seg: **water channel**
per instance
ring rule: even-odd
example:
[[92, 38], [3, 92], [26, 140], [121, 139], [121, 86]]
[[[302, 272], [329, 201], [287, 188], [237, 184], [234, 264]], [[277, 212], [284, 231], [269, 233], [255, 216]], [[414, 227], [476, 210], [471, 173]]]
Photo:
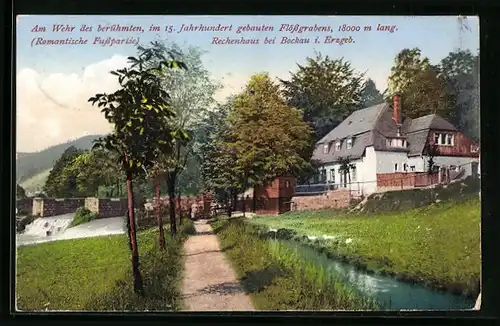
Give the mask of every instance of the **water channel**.
[[389, 276], [385, 276], [376, 274], [371, 274], [349, 264], [334, 260], [328, 257], [324, 254], [309, 246], [293, 240], [286, 240], [272, 239], [269, 241], [279, 241], [295, 251], [303, 258], [321, 266], [333, 275], [338, 275], [343, 279], [357, 288], [357, 290], [377, 300], [381, 306], [381, 310], [464, 310], [473, 309], [475, 302], [471, 299], [463, 296], [430, 289], [422, 285], [414, 284], [397, 280]]

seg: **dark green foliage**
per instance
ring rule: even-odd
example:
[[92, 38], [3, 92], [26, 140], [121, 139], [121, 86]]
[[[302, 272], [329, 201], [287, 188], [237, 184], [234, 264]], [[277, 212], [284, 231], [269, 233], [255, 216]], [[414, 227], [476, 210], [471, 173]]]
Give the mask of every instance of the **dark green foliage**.
[[71, 227], [81, 224], [89, 222], [97, 218], [98, 214], [89, 210], [89, 209], [85, 207], [81, 207], [76, 210], [74, 219], [73, 220], [70, 226]]
[[27, 198], [26, 193], [24, 188], [18, 184], [16, 184], [16, 199], [23, 199]]
[[361, 93], [360, 108], [364, 108], [379, 104], [384, 102], [384, 100], [383, 96], [377, 88], [373, 80], [372, 79], [368, 79], [363, 85], [363, 89]]
[[289, 80], [282, 80], [285, 98], [290, 106], [302, 109], [304, 119], [314, 130], [311, 146], [330, 131], [353, 111], [362, 105], [363, 75], [356, 72], [349, 62], [342, 59], [333, 59], [328, 56], [323, 56], [318, 52], [314, 58], [307, 57], [305, 65], [297, 64], [297, 70], [291, 73]]
[[67, 148], [61, 156], [55, 163], [48, 177], [43, 189], [46, 194], [50, 197], [67, 198], [78, 196], [79, 194], [76, 181], [76, 174], [72, 173], [64, 173], [73, 163], [78, 156], [82, 154], [82, 151], [73, 146]]
[[44, 171], [53, 167], [55, 163], [68, 148], [72, 146], [84, 150], [91, 148], [95, 139], [101, 137], [101, 135], [89, 135], [57, 145], [45, 149], [38, 152], [28, 153], [15, 153], [19, 155], [16, 161], [16, 179], [18, 182], [22, 182]]

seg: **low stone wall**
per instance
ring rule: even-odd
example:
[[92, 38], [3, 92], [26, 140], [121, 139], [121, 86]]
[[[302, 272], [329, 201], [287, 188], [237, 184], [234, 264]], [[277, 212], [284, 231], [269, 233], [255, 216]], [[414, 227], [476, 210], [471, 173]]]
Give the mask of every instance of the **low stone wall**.
[[45, 217], [72, 213], [76, 211], [76, 209], [85, 205], [85, 198], [33, 198], [33, 206], [32, 213], [34, 216], [38, 216]]
[[[34, 198], [29, 201], [23, 200], [16, 201], [16, 207], [22, 207], [33, 215], [35, 216], [46, 217], [65, 214], [74, 213], [79, 207], [85, 207], [94, 212], [98, 213], [99, 218], [115, 217], [120, 216], [124, 216], [127, 209], [127, 198], [99, 198], [89, 197], [87, 198]], [[28, 206], [31, 201], [31, 210]]]
[[345, 208], [349, 207], [350, 199], [350, 191], [346, 189], [339, 189], [335, 190], [329, 190], [326, 194], [309, 196], [296, 196], [291, 199], [291, 210], [294, 211], [310, 210], [329, 209], [334, 209]]

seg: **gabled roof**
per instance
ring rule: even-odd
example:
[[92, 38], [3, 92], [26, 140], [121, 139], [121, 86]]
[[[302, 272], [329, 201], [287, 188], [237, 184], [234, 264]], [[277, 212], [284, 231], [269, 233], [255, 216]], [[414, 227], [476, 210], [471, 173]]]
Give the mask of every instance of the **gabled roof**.
[[351, 136], [355, 136], [362, 133], [370, 131], [374, 129], [379, 116], [388, 106], [385, 102], [371, 107], [355, 111], [335, 128], [317, 142], [317, 145], [331, 142], [337, 139], [343, 139]]
[[[372, 145], [372, 133], [373, 132], [369, 131], [358, 135], [353, 138], [352, 148], [347, 149], [347, 141], [342, 141], [340, 151], [335, 151], [335, 143], [330, 144], [329, 142], [318, 143], [314, 150], [313, 155], [313, 159], [317, 160], [323, 163], [328, 163], [337, 161], [339, 157], [344, 157], [349, 156], [353, 159], [360, 158], [363, 154], [366, 147]], [[326, 144], [328, 147], [328, 153], [324, 153], [324, 147]]]
[[424, 116], [414, 119], [411, 120], [411, 124], [409, 124], [408, 129], [403, 131], [403, 132], [407, 133], [411, 133], [427, 129], [447, 130], [452, 131], [457, 131], [456, 127], [449, 122], [439, 116], [435, 114], [432, 114]]

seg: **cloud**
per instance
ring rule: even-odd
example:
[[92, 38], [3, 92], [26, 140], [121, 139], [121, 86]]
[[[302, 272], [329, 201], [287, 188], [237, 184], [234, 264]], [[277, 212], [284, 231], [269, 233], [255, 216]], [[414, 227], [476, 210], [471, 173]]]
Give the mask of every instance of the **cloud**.
[[99, 134], [109, 132], [112, 128], [98, 108], [93, 106], [87, 101], [89, 97], [101, 92], [112, 92], [119, 87], [115, 76], [108, 74], [110, 70], [124, 67], [127, 63], [126, 57], [120, 56], [114, 56], [110, 58], [88, 66], [79, 74], [74, 73], [70, 74], [54, 73], [47, 76], [42, 76], [36, 71], [30, 68], [21, 69], [17, 76], [16, 102], [17, 120], [17, 151], [22, 152], [38, 151], [48, 147], [90, 134]]

